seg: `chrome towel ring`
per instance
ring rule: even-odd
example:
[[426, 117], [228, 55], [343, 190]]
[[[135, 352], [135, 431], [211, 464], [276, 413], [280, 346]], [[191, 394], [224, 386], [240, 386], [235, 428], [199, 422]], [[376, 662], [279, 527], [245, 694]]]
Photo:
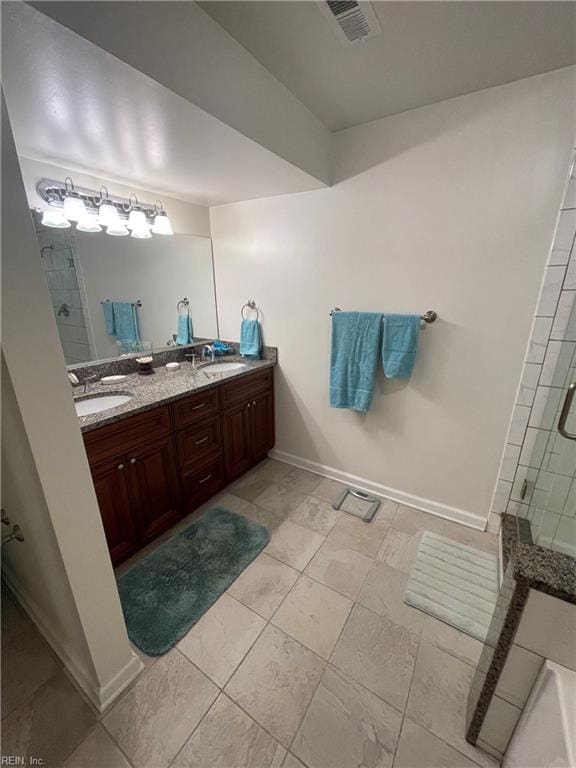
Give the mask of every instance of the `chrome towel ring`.
[[251, 310], [257, 312], [257, 320], [260, 321], [260, 311], [253, 299], [251, 299], [242, 307], [241, 311], [241, 315], [243, 319], [248, 319], [243, 312], [247, 309], [249, 311]]

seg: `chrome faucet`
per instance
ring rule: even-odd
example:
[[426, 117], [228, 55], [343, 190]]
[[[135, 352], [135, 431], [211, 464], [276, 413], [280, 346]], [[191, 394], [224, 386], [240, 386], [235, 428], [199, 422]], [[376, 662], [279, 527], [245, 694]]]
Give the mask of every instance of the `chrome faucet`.
[[67, 370], [67, 375], [70, 382], [73, 388], [74, 389], [79, 386], [83, 385], [84, 389], [82, 394], [86, 394], [87, 384], [99, 378], [95, 375], [86, 377], [81, 383], [75, 373]]
[[214, 363], [215, 359], [215, 351], [213, 345], [207, 344], [202, 349], [201, 353], [201, 357], [202, 361], [206, 362], [206, 353], [208, 352], [210, 355], [210, 362]]

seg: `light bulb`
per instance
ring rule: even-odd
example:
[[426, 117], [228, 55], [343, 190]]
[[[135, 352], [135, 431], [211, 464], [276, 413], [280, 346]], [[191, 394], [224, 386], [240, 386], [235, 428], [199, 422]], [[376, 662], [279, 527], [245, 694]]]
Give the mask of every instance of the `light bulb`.
[[102, 203], [100, 206], [98, 216], [98, 223], [103, 226], [108, 226], [116, 227], [120, 225], [120, 218], [117, 210], [115, 206], [109, 203]]
[[86, 215], [86, 208], [84, 203], [79, 197], [66, 197], [64, 201], [64, 216], [68, 219], [74, 221], [78, 221]]
[[144, 224], [140, 224], [132, 229], [131, 236], [135, 238], [142, 239], [147, 239], [152, 237], [149, 226], [145, 220]]
[[143, 211], [137, 210], [131, 210], [129, 214], [128, 219], [127, 227], [131, 230], [141, 228], [147, 226], [147, 220], [145, 215]]
[[86, 213], [78, 222], [76, 229], [83, 232], [100, 232], [102, 228], [101, 227], [98, 222], [97, 216], [93, 214]]
[[56, 228], [69, 228], [71, 225], [64, 215], [62, 210], [56, 209], [50, 209], [43, 212], [41, 224], [44, 226]]
[[171, 222], [166, 214], [157, 214], [155, 217], [154, 224], [152, 230], [153, 234], [166, 235], [173, 235], [173, 231], [171, 226]]
[[119, 237], [128, 236], [129, 232], [125, 224], [118, 219], [118, 222], [108, 225], [106, 231], [108, 235]]

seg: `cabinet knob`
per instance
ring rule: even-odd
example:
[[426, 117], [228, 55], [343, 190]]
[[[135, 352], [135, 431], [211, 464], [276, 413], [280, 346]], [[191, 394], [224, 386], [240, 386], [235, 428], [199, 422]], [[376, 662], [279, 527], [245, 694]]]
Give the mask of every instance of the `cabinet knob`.
[[137, 459], [135, 458], [131, 458], [130, 461], [131, 464], [135, 464], [137, 461]]
[[249, 408], [251, 407], [251, 403], [247, 403], [247, 406], [245, 407]]
[[252, 404], [254, 406], [256, 406], [256, 401], [253, 401]]
[[118, 471], [119, 470], [123, 470], [124, 468], [124, 464], [122, 463], [117, 466]]

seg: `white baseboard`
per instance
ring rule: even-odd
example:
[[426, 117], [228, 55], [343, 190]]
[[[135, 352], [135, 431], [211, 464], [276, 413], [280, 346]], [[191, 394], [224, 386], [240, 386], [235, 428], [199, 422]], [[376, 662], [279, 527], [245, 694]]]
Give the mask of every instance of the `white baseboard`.
[[65, 671], [96, 710], [100, 713], [107, 709], [129, 684], [134, 680], [144, 667], [143, 662], [135, 653], [131, 652], [131, 656], [125, 666], [116, 673], [110, 681], [103, 686], [98, 685], [84, 665], [74, 658], [64, 646], [51, 628], [51, 624], [44, 612], [27, 591], [23, 589], [16, 576], [4, 562], [2, 570], [2, 575], [6, 583], [30, 618], [62, 663]]
[[352, 474], [275, 449], [269, 451], [269, 457], [291, 465], [352, 486], [358, 489], [405, 505], [410, 506], [439, 517], [482, 531], [486, 529], [487, 520], [473, 513], [400, 491]]

